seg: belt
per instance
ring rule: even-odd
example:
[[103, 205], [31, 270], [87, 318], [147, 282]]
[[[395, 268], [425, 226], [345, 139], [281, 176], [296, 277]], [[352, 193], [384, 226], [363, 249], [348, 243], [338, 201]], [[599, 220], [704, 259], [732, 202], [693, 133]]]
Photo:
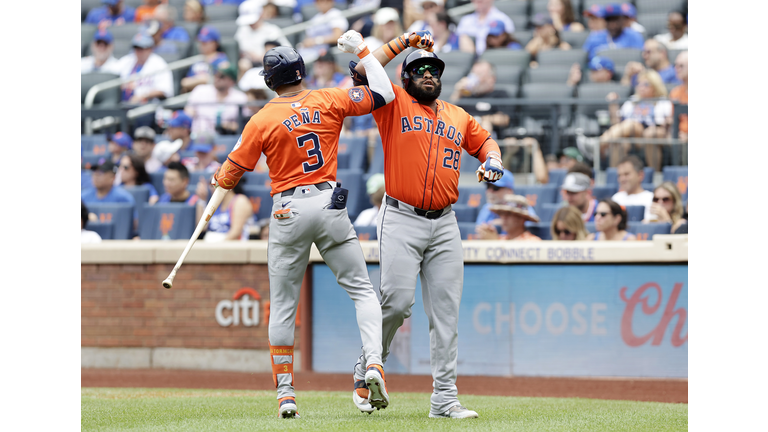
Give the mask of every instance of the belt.
[[[419, 208], [413, 207], [414, 212], [418, 215], [424, 217], [428, 219], [437, 219], [448, 213], [446, 210], [450, 210], [450, 206], [442, 209], [436, 210], [424, 210]], [[386, 204], [396, 208], [400, 208], [400, 202], [397, 200], [389, 196], [386, 196]]]
[[[319, 190], [327, 190], [332, 188], [330, 184], [327, 182], [323, 182], [313, 185]], [[289, 189], [282, 192], [281, 195], [282, 197], [291, 196], [293, 195], [296, 189], [296, 187]]]

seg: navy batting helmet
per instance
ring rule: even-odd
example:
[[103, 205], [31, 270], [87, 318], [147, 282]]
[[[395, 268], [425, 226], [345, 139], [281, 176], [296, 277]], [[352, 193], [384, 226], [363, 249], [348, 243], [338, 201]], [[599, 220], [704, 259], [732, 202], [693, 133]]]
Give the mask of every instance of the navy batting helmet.
[[302, 57], [296, 50], [290, 47], [280, 46], [269, 50], [264, 56], [263, 61], [263, 69], [259, 74], [264, 77], [266, 85], [273, 91], [283, 85], [295, 83], [306, 77], [306, 68]]
[[403, 88], [407, 88], [410, 81], [413, 69], [424, 64], [429, 64], [439, 68], [441, 77], [445, 67], [445, 63], [437, 57], [435, 53], [424, 50], [415, 50], [406, 56], [402, 65], [401, 78]]

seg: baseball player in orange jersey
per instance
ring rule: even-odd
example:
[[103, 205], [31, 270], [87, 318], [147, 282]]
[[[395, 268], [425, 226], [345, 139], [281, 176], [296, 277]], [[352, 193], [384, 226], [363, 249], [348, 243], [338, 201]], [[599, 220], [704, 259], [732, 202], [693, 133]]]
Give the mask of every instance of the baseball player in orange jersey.
[[[411, 315], [418, 274], [421, 279], [424, 308], [429, 322], [431, 371], [434, 379], [429, 417], [470, 418], [479, 417], [477, 413], [462, 406], [457, 396], [458, 316], [463, 286], [463, 250], [457, 221], [451, 206], [458, 199], [458, 187], [462, 149], [483, 162], [477, 171], [478, 181], [497, 181], [503, 174], [499, 147], [484, 128], [461, 108], [437, 99], [441, 89], [440, 77], [446, 65], [429, 50], [414, 50], [404, 59], [401, 77], [403, 88], [395, 87], [396, 101], [373, 113], [383, 142], [386, 193], [378, 216], [383, 332], [383, 359], [386, 363], [392, 340], [405, 318]], [[366, 354], [362, 353], [354, 369], [355, 389], [353, 400], [361, 411], [369, 410], [364, 397], [364, 385]], [[384, 66], [407, 46], [400, 37], [372, 53]], [[350, 64], [351, 72], [357, 84], [365, 81], [363, 66]]]
[[308, 261], [311, 244], [315, 243], [325, 262], [354, 302], [366, 360], [365, 382], [371, 390], [371, 405], [377, 409], [386, 408], [390, 399], [386, 391], [381, 356], [381, 308], [368, 276], [363, 254], [346, 210], [346, 190], [336, 183], [338, 139], [344, 117], [367, 114], [394, 100], [393, 88], [381, 64], [371, 55], [359, 33], [350, 30], [339, 38], [338, 47], [343, 51], [357, 54], [369, 77], [369, 85], [345, 89], [307, 90], [303, 82], [306, 74], [303, 58], [291, 47], [276, 47], [265, 54], [263, 74], [268, 87], [279, 95], [249, 120], [238, 142], [216, 175], [215, 180], [219, 186], [231, 189], [246, 171], [253, 171], [261, 155], [265, 154], [271, 180], [273, 201], [268, 250], [270, 289], [269, 339], [274, 381], [277, 388], [278, 414], [282, 418], [298, 417], [293, 380], [294, 326], [301, 285]]

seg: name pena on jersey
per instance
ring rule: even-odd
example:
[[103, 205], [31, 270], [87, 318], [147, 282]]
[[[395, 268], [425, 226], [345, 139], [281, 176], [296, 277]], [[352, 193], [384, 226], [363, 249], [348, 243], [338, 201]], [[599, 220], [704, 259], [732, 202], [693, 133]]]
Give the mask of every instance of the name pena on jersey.
[[290, 133], [294, 129], [306, 124], [321, 124], [320, 113], [319, 111], [315, 110], [312, 112], [311, 116], [308, 108], [301, 108], [299, 114], [293, 114], [288, 118], [281, 122], [287, 129]]
[[433, 119], [425, 118], [421, 116], [415, 116], [411, 119], [405, 116], [401, 118], [401, 133], [404, 134], [408, 132], [415, 132], [424, 130], [428, 134], [434, 133], [434, 134], [451, 140], [456, 146], [461, 146], [463, 138], [462, 134], [452, 125], [447, 125], [443, 120], [438, 120], [433, 133]]

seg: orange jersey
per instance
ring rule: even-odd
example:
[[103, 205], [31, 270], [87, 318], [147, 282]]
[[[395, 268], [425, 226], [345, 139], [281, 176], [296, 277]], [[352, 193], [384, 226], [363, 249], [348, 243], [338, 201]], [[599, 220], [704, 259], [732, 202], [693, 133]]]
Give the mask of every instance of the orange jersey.
[[317, 90], [305, 90], [294, 96], [274, 98], [250, 119], [243, 131], [240, 140], [228, 156], [230, 161], [248, 171], [253, 171], [263, 153], [266, 157], [272, 188], [272, 195], [297, 186], [315, 184], [326, 181], [336, 181], [338, 141], [344, 118], [348, 116], [357, 116], [370, 113], [374, 106], [372, 93], [366, 85], [347, 89], [332, 88]]
[[425, 105], [420, 104], [401, 87], [393, 84], [396, 97], [394, 101], [373, 113], [382, 139], [385, 165], [385, 186], [387, 195], [418, 208], [429, 210], [441, 209], [457, 201], [462, 149], [484, 162], [489, 151], [500, 152], [498, 145], [478, 122], [461, 108], [437, 99], [437, 114]]

